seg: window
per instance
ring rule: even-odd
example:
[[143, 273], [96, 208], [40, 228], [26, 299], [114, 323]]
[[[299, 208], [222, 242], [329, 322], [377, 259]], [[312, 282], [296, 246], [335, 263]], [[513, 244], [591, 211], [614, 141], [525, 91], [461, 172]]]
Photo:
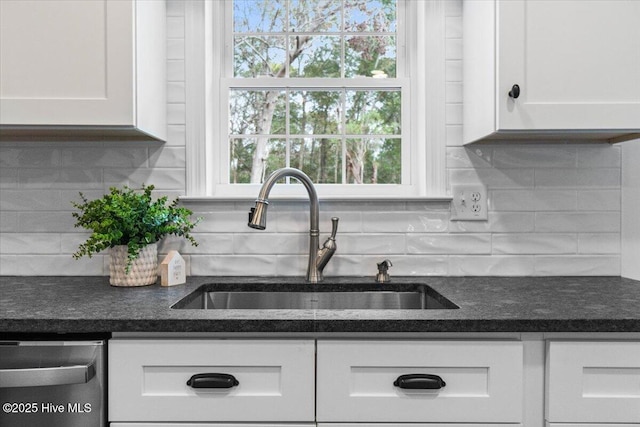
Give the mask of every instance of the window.
[[[225, 0], [194, 2], [187, 9], [187, 98], [188, 196], [254, 198], [264, 177], [279, 167], [296, 167], [307, 173], [316, 185], [320, 198], [404, 198], [444, 196], [444, 56], [443, 12], [441, 3], [397, 0]], [[293, 178], [277, 186], [272, 195], [304, 196], [304, 191]], [[203, 16], [202, 29], [198, 32], [199, 13]], [[440, 31], [438, 42], [429, 42]], [[433, 88], [428, 90], [430, 74]]]

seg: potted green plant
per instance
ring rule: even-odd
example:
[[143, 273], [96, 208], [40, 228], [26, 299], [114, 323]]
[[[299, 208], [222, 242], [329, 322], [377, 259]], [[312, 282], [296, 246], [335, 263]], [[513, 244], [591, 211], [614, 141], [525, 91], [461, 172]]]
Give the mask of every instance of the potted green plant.
[[91, 235], [72, 256], [77, 259], [85, 255], [89, 257], [110, 247], [110, 284], [114, 286], [141, 286], [153, 284], [157, 279], [157, 242], [167, 235], [183, 236], [193, 245], [198, 246], [190, 232], [202, 218], [190, 221], [191, 210], [178, 206], [177, 198], [168, 205], [166, 196], [153, 200], [151, 195], [154, 185], [143, 186], [139, 191], [126, 186], [121, 189], [112, 187], [109, 193], [98, 199], [90, 201], [80, 192], [82, 203], [71, 202], [79, 211], [72, 214], [76, 220], [75, 227], [82, 227], [92, 231]]

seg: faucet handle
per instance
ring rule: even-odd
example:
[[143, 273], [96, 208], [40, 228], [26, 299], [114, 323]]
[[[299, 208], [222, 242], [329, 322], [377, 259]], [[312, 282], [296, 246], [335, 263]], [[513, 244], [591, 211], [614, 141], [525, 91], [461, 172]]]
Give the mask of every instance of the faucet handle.
[[332, 224], [332, 229], [330, 238], [335, 240], [336, 235], [337, 233], [339, 218], [337, 217], [333, 217], [331, 218]]

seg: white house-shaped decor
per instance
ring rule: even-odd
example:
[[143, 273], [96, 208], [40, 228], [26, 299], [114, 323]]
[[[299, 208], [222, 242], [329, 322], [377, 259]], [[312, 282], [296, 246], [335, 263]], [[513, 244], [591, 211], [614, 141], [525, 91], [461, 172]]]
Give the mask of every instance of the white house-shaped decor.
[[172, 286], [186, 283], [186, 266], [184, 258], [175, 250], [171, 250], [161, 263], [160, 267], [161, 273], [161, 286]]

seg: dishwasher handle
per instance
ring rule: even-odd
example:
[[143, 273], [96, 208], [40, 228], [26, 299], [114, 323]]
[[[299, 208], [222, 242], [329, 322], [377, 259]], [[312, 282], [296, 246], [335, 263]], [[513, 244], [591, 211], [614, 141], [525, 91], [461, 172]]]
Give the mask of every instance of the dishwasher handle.
[[52, 386], [61, 385], [82, 384], [87, 383], [96, 375], [95, 362], [85, 365], [77, 365], [54, 367], [30, 368], [8, 369], [0, 369], [0, 388], [29, 387]]

